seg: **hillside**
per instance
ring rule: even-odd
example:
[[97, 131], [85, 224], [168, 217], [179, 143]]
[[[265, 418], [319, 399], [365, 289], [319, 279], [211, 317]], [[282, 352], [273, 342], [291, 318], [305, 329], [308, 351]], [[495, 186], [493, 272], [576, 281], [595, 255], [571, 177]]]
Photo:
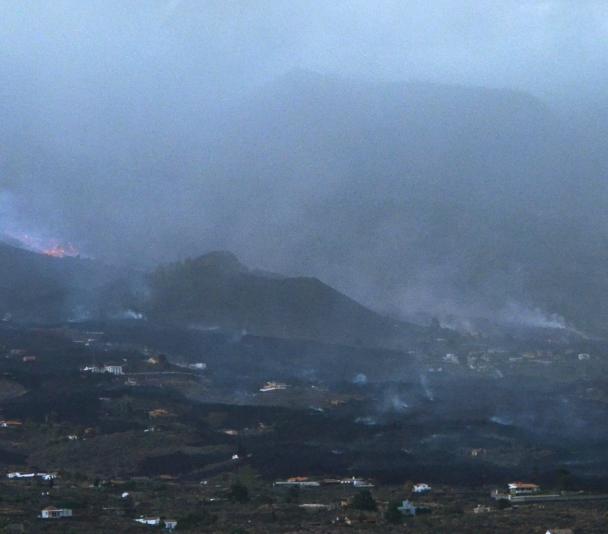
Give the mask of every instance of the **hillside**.
[[135, 288], [136, 274], [127, 270], [111, 267], [97, 261], [73, 257], [56, 258], [26, 250], [0, 242], [0, 317], [6, 316], [18, 321], [55, 322], [95, 317], [120, 312], [123, 302], [127, 302]]
[[[297, 71], [276, 81], [225, 114], [223, 124], [207, 147], [201, 166], [213, 184], [200, 191], [213, 215], [217, 206], [231, 214], [230, 224], [217, 229], [224, 243], [247, 259], [282, 272], [315, 274], [368, 305], [402, 314], [451, 315], [528, 322], [534, 315], [539, 323], [555, 314], [580, 327], [602, 330], [608, 322], [608, 285], [600, 273], [608, 258], [605, 245], [608, 222], [603, 207], [608, 199], [608, 190], [601, 177], [608, 166], [605, 159], [581, 140], [579, 131], [538, 100], [522, 92], [418, 83], [371, 84]], [[218, 181], [232, 178], [229, 187]]]
[[283, 277], [252, 271], [243, 266], [234, 255], [224, 252], [214, 252], [189, 261], [159, 267], [150, 277], [150, 299], [145, 306], [146, 314], [150, 319], [196, 325], [208, 328], [217, 327], [247, 331], [259, 335], [283, 338], [298, 338], [353, 345], [376, 346], [391, 346], [423, 330], [416, 327], [388, 319], [373, 312], [315, 278], [303, 277]]
[[[404, 317], [480, 319], [538, 325], [561, 321], [603, 335], [608, 324], [608, 279], [602, 274], [607, 261], [608, 158], [603, 147], [603, 115], [596, 109], [566, 117], [537, 98], [519, 91], [423, 83], [375, 83], [296, 71], [254, 89], [246, 98], [203, 105], [181, 122], [158, 118], [158, 137], [140, 129], [127, 130], [128, 142], [111, 130], [101, 146], [95, 143], [75, 152], [67, 142], [58, 147], [50, 144], [51, 135], [31, 139], [7, 134], [11, 165], [3, 170], [12, 177], [15, 197], [29, 194], [26, 208], [41, 218], [48, 206], [64, 214], [59, 235], [78, 244], [80, 239], [92, 245], [91, 253], [117, 264], [147, 266], [191, 256], [195, 250], [233, 250], [245, 263], [292, 276], [314, 276], [376, 311]], [[36, 178], [35, 186], [20, 188], [30, 174]], [[128, 168], [130, 179], [125, 180], [121, 169]], [[40, 143], [42, 150], [25, 150]], [[114, 213], [126, 214], [115, 222]], [[75, 136], [73, 146], [82, 146]]]

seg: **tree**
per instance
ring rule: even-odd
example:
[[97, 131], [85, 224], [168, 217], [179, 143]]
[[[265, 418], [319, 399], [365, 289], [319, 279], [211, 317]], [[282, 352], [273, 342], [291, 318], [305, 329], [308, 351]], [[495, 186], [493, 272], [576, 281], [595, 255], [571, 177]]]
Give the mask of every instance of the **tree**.
[[387, 509], [385, 513], [385, 518], [387, 522], [394, 524], [400, 524], [403, 520], [403, 515], [399, 509], [400, 502], [396, 501], [391, 501], [389, 504]]
[[288, 490], [285, 496], [285, 502], [288, 503], [295, 503], [299, 502], [300, 492], [300, 488], [297, 486], [293, 486], [288, 489]]
[[244, 503], [249, 500], [249, 492], [247, 487], [237, 480], [231, 486], [228, 494], [228, 498], [233, 502]]
[[205, 510], [200, 511], [195, 513], [191, 513], [179, 519], [177, 526], [177, 530], [194, 530], [199, 529], [213, 525], [217, 520], [217, 516]]
[[556, 472], [556, 476], [558, 488], [562, 491], [564, 491], [572, 489], [573, 485], [572, 477], [571, 472], [564, 468], [559, 468]]
[[369, 490], [363, 490], [356, 494], [353, 498], [352, 502], [352, 506], [354, 509], [368, 511], [373, 511], [377, 509], [377, 504]]

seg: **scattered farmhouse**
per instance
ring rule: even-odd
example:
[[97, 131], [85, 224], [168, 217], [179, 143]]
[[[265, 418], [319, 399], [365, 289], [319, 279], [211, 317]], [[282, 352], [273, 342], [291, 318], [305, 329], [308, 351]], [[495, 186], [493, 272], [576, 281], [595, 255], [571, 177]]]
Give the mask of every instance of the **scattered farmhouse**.
[[431, 486], [426, 483], [418, 483], [416, 484], [415, 484], [412, 491], [417, 494], [423, 494], [431, 492], [432, 489]]
[[170, 530], [174, 530], [177, 526], [178, 523], [177, 520], [171, 519], [164, 519], [164, 520], [159, 517], [154, 516], [152, 517], [146, 517], [142, 516], [133, 520], [136, 522], [144, 525], [151, 526], [158, 526], [163, 525], [165, 529]]
[[36, 472], [28, 473], [14, 472], [10, 472], [7, 474], [7, 478], [12, 479], [27, 479], [40, 478], [44, 480], [52, 480], [58, 477], [56, 473]]
[[410, 501], [408, 500], [403, 500], [401, 506], [398, 507], [398, 509], [403, 515], [410, 516], [415, 516], [416, 514], [416, 508], [414, 504]]
[[161, 521], [160, 517], [143, 517], [142, 515], [142, 517], [134, 519], [135, 522], [146, 525], [151, 526], [159, 526], [161, 522]]
[[258, 390], [261, 392], [266, 392], [279, 390], [283, 390], [287, 389], [287, 385], [288, 384], [271, 381], [264, 383], [264, 385]]
[[518, 482], [513, 482], [508, 484], [508, 490], [511, 495], [523, 495], [539, 493], [540, 491], [540, 486], [532, 483]]
[[16, 420], [4, 420], [0, 421], [0, 428], [18, 428], [22, 426], [24, 424], [20, 421]]
[[45, 519], [56, 519], [63, 518], [72, 517], [72, 510], [67, 508], [63, 508], [47, 507], [41, 511], [40, 518]]
[[123, 365], [105, 365], [101, 366], [93, 365], [91, 366], [85, 366], [82, 370], [83, 372], [87, 372], [95, 374], [104, 374], [106, 373], [116, 375], [124, 375]]
[[340, 480], [340, 484], [349, 484], [355, 487], [360, 488], [370, 488], [374, 487], [374, 484], [366, 480], [354, 477], [353, 477], [349, 479], [344, 479]]
[[292, 477], [284, 481], [278, 481], [274, 482], [274, 486], [309, 487], [319, 487], [320, 483], [317, 481], [313, 481], [306, 477]]

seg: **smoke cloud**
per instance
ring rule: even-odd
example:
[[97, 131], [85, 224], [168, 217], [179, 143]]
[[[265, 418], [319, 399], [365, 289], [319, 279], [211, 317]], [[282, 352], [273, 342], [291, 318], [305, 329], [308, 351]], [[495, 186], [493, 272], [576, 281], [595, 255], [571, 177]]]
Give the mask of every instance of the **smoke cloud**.
[[[230, 249], [252, 266], [293, 274], [316, 275], [372, 307], [404, 317], [467, 315], [558, 327], [608, 312], [599, 296], [606, 292], [595, 266], [604, 264], [606, 232], [604, 171], [608, 168], [605, 147], [608, 7], [604, 2], [559, 0], [481, 3], [474, 1], [344, 1], [326, 2], [153, 0], [148, 2], [62, 0], [30, 3], [8, 0], [0, 5], [0, 73], [4, 82], [0, 88], [0, 231], [71, 243], [84, 253], [121, 265], [149, 266], [215, 249]], [[576, 257], [584, 271], [574, 269], [567, 259]]]

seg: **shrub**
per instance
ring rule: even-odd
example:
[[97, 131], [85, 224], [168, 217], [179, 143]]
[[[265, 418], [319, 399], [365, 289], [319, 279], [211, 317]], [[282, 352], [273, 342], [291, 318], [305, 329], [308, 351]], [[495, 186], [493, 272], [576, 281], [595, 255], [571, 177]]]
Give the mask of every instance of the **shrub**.
[[369, 490], [363, 490], [357, 494], [353, 497], [352, 506], [353, 508], [358, 510], [373, 511], [377, 509], [377, 504]]
[[249, 492], [247, 487], [243, 485], [240, 481], [235, 481], [230, 487], [228, 494], [228, 498], [233, 502], [244, 503], [249, 500]]
[[385, 513], [385, 518], [387, 522], [394, 524], [400, 524], [403, 520], [403, 515], [399, 509], [400, 502], [396, 501], [389, 502], [389, 504], [387, 509]]

